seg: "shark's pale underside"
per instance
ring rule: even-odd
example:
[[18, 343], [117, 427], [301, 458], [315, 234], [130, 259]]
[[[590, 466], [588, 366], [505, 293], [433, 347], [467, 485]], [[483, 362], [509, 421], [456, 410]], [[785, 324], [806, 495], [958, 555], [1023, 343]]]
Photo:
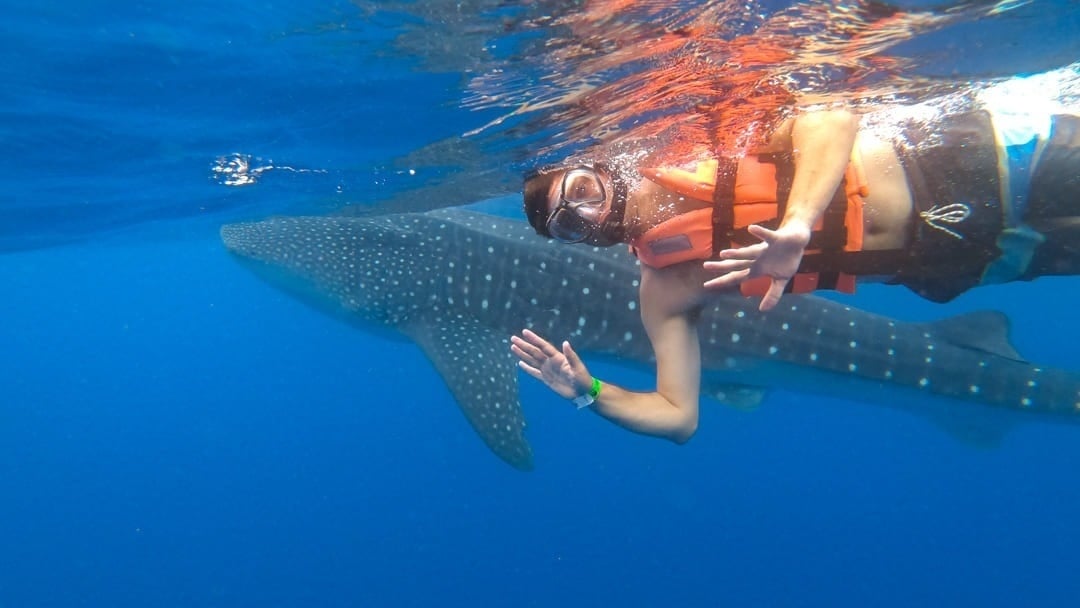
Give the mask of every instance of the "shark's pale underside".
[[[225, 245], [271, 282], [332, 313], [354, 322], [390, 326], [418, 344], [435, 366], [474, 429], [500, 458], [520, 469], [532, 468], [532, 451], [524, 436], [525, 420], [518, 398], [518, 372], [508, 346], [508, 336], [526, 326], [554, 340], [570, 339], [579, 352], [608, 355], [623, 361], [652, 364], [652, 351], [641, 325], [638, 308], [638, 268], [624, 249], [561, 245], [536, 236], [524, 222], [449, 208], [428, 213], [366, 217], [287, 217], [223, 226], [221, 233]], [[1080, 374], [1027, 364], [1008, 343], [1006, 320], [998, 313], [977, 313], [930, 324], [905, 323], [853, 309], [822, 298], [788, 296], [774, 312], [758, 313], [753, 302], [735, 295], [717, 297], [700, 319], [704, 394], [729, 402], [755, 402], [764, 388], [778, 387], [804, 392], [846, 394], [872, 400], [877, 392], [893, 394], [892, 402], [947, 421], [940, 408], [962, 407], [964, 401], [1018, 410], [1060, 414], [1080, 421]]]

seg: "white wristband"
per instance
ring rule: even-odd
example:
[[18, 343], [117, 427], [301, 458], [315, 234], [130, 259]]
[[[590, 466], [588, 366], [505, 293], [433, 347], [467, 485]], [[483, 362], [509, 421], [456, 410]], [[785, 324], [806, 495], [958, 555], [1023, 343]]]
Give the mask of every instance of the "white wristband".
[[578, 409], [582, 409], [594, 403], [595, 401], [594, 397], [590, 394], [585, 394], [580, 396], [579, 396], [572, 399], [572, 402], [576, 405]]

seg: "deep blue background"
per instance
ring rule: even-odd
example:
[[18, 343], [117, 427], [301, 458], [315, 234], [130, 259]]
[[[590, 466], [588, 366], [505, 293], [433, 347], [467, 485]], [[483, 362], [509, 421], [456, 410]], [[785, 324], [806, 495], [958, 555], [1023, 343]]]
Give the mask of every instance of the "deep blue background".
[[[707, 406], [697, 438], [682, 448], [632, 435], [557, 400], [534, 381], [521, 383], [538, 470], [522, 475], [493, 458], [473, 435], [437, 375], [414, 346], [364, 334], [318, 314], [259, 281], [228, 257], [216, 239], [217, 225], [231, 219], [373, 199], [398, 176], [378, 168], [387, 158], [473, 126], [474, 118], [453, 110], [455, 78], [411, 74], [408, 59], [376, 54], [387, 33], [362, 23], [348, 3], [323, 2], [296, 9], [268, 4], [66, 2], [35, 9], [7, 6], [0, 39], [4, 191], [0, 198], [0, 391], [0, 606], [691, 605], [1070, 605], [1080, 594], [1074, 556], [1080, 540], [1080, 428], [1037, 421], [1018, 427], [997, 450], [976, 449], [956, 441], [921, 419], [860, 403], [777, 393], [754, 414]], [[918, 301], [898, 288], [868, 288], [855, 303], [905, 319], [930, 319], [988, 306], [1009, 312], [1020, 352], [1040, 363], [1076, 368], [1075, 280], [1062, 279], [982, 290], [944, 308]], [[214, 157], [234, 151], [330, 172], [324, 175], [273, 173], [247, 189], [229, 189], [208, 178]], [[597, 375], [647, 387], [645, 373], [597, 365]]]

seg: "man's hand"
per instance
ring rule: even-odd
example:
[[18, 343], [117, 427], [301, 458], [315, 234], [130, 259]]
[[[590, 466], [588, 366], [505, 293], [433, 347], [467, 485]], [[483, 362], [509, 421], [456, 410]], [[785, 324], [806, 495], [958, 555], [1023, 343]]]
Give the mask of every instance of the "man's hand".
[[749, 279], [762, 276], [772, 277], [771, 285], [758, 308], [762, 311], [770, 310], [778, 303], [788, 283], [797, 271], [811, 232], [808, 226], [799, 222], [788, 222], [775, 231], [756, 225], [748, 226], [748, 232], [762, 241], [759, 243], [741, 248], [720, 251], [720, 261], [704, 261], [704, 270], [723, 273], [718, 277], [705, 282], [704, 287], [711, 289], [723, 289], [733, 287]]
[[583, 363], [571, 347], [569, 341], [564, 341], [561, 352], [543, 338], [526, 328], [519, 336], [515, 335], [511, 337], [511, 350], [519, 359], [519, 367], [530, 375], [543, 382], [556, 393], [566, 399], [573, 399], [588, 392], [592, 384], [592, 377]]

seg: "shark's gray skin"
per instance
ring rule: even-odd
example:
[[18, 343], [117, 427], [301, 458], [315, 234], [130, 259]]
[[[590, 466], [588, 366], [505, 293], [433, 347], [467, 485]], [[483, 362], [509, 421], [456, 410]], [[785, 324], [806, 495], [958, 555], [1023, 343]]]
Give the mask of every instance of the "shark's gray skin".
[[[561, 245], [536, 236], [525, 223], [462, 210], [440, 210], [427, 213], [368, 217], [288, 217], [224, 226], [220, 232], [225, 245], [271, 282], [344, 319], [389, 327], [405, 334], [422, 348], [444, 379], [473, 428], [499, 457], [520, 470], [532, 468], [532, 453], [524, 436], [525, 420], [518, 400], [517, 369], [508, 348], [508, 336], [527, 326], [554, 340], [570, 339], [579, 352], [609, 355], [624, 361], [650, 363], [654, 360], [638, 312], [638, 267], [624, 250]], [[703, 393], [730, 402], [755, 402], [762, 388], [781, 387], [804, 392], [851, 393], [851, 381], [860, 383], [859, 398], [871, 396], [866, 388], [907, 389], [903, 408], [925, 408], [931, 395], [1019, 410], [1062, 413], [1080, 420], [1080, 376], [1061, 370], [1036, 367], [1022, 360], [1008, 343], [1006, 322], [998, 313], [979, 313], [932, 324], [903, 323], [814, 297], [787, 296], [778, 309], [762, 315], [747, 298], [720, 295], [702, 314], [700, 326], [704, 374]]]

